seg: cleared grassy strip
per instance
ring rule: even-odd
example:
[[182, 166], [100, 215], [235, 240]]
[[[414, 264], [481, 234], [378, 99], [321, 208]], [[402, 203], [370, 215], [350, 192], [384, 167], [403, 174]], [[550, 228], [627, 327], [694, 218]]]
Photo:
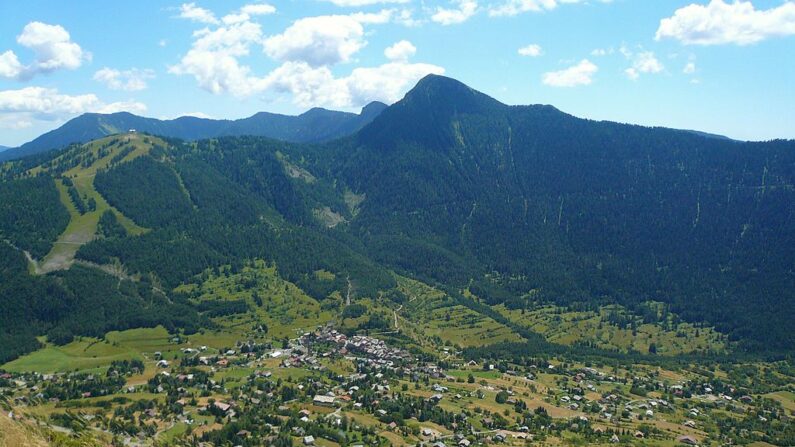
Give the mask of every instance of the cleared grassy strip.
[[[69, 196], [67, 187], [60, 181], [56, 182], [61, 202], [66, 206], [71, 216], [71, 220], [65, 231], [54, 244], [52, 249], [38, 265], [35, 271], [41, 274], [68, 268], [73, 264], [76, 253], [82, 245], [96, 238], [97, 226], [100, 216], [107, 210], [113, 211], [121, 225], [132, 235], [142, 234], [149, 230], [137, 225], [130, 219], [114, 208], [96, 190], [93, 183], [96, 172], [109, 166], [111, 162], [123, 149], [125, 143], [121, 142], [109, 148], [109, 153], [87, 166], [79, 165], [66, 172], [65, 176], [70, 178], [79, 194], [86, 204], [92, 199], [96, 205], [95, 210], [80, 214]], [[152, 143], [145, 143], [141, 138], [134, 136], [128, 144], [136, 148], [128, 154], [121, 160], [126, 161], [148, 153]], [[105, 138], [84, 146], [86, 150], [96, 157], [103, 145], [108, 143], [109, 139]], [[165, 144], [161, 140], [156, 140], [160, 143]]]

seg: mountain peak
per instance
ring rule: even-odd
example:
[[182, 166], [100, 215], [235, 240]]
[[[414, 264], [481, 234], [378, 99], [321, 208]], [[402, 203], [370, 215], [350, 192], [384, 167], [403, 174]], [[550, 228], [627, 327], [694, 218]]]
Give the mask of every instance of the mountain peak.
[[505, 107], [502, 103], [487, 95], [478, 91], [455, 79], [439, 75], [429, 74], [420, 80], [413, 89], [409, 91], [401, 102], [410, 102], [422, 106], [432, 106], [435, 110], [440, 105], [446, 105], [450, 108], [449, 112], [458, 113], [474, 113], [483, 112], [494, 108]]
[[461, 82], [448, 77], [437, 75], [426, 75], [402, 99], [385, 110], [358, 134], [360, 140], [381, 147], [391, 147], [400, 142], [421, 142], [430, 146], [437, 147], [454, 145], [455, 136], [451, 133], [453, 123], [459, 115], [485, 115], [502, 113], [509, 108], [490, 96], [473, 89]]
[[389, 107], [388, 105], [378, 101], [373, 101], [363, 107], [360, 113], [360, 116], [365, 117], [371, 117], [373, 118], [377, 116], [382, 112]]

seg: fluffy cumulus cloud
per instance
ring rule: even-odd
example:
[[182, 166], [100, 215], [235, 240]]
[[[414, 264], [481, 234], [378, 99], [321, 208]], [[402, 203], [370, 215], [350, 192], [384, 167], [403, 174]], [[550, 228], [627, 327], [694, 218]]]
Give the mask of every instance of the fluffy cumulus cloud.
[[297, 20], [281, 34], [271, 36], [264, 41], [265, 52], [274, 59], [281, 61], [302, 61], [314, 66], [330, 65], [350, 61], [351, 57], [365, 46], [364, 29], [361, 23], [352, 17], [344, 15], [308, 17]]
[[190, 75], [194, 77], [200, 87], [213, 93], [217, 94], [229, 92], [236, 96], [248, 96], [260, 90], [261, 80], [251, 75], [250, 68], [240, 63], [239, 58], [249, 55], [251, 45], [260, 43], [262, 39], [262, 31], [259, 24], [247, 21], [227, 26], [223, 26], [213, 30], [205, 28], [194, 33], [194, 42], [191, 48], [182, 58], [180, 63], [169, 68], [170, 73], [180, 75]]
[[541, 46], [537, 44], [530, 44], [517, 50], [518, 54], [522, 56], [533, 57], [537, 57], [543, 55], [543, 50]]
[[466, 21], [474, 15], [475, 15], [478, 9], [478, 3], [474, 0], [452, 0], [456, 7], [450, 8], [438, 7], [435, 13], [431, 16], [431, 20], [442, 25], [450, 25], [462, 23]]
[[198, 6], [193, 2], [189, 3], [185, 3], [180, 6], [180, 12], [178, 17], [199, 23], [212, 24], [220, 23], [213, 12], [207, 9]]
[[779, 6], [764, 10], [757, 10], [751, 2], [739, 0], [729, 4], [722, 0], [711, 0], [708, 5], [692, 4], [676, 10], [673, 16], [662, 20], [656, 33], [656, 40], [669, 38], [677, 40], [687, 45], [715, 45], [726, 44], [747, 45], [756, 43], [768, 38], [795, 34], [795, 2], [786, 1]]
[[143, 90], [147, 88], [147, 80], [155, 78], [154, 71], [150, 69], [139, 69], [135, 68], [128, 70], [121, 70], [104, 67], [94, 74], [93, 79], [104, 84], [110, 89], [114, 90], [137, 91]]
[[0, 126], [9, 127], [23, 127], [27, 125], [31, 125], [33, 121], [55, 121], [65, 119], [75, 115], [88, 112], [111, 113], [121, 111], [128, 111], [134, 113], [142, 113], [146, 111], [146, 106], [139, 102], [130, 101], [107, 103], [103, 102], [95, 94], [74, 95], [60, 94], [57, 89], [38, 87], [28, 87], [20, 89], [0, 91]]
[[664, 68], [663, 64], [658, 60], [653, 52], [649, 51], [642, 51], [635, 54], [630, 53], [628, 50], [624, 49], [623, 53], [632, 59], [632, 66], [626, 69], [625, 73], [630, 80], [637, 80], [641, 74], [654, 74], [662, 72]]
[[10, 50], [0, 54], [0, 77], [12, 79], [19, 78], [25, 69], [25, 67], [19, 62], [18, 58], [14, 52]]
[[410, 42], [406, 40], [402, 40], [385, 49], [384, 54], [389, 60], [396, 61], [406, 61], [416, 53], [416, 47]]
[[683, 69], [683, 73], [686, 74], [690, 75], [695, 73], [696, 71], [696, 63], [691, 61], [686, 64]]
[[[171, 74], [193, 76], [200, 87], [215, 94], [230, 94], [240, 97], [256, 95], [289, 95], [293, 102], [302, 106], [326, 106], [353, 108], [374, 100], [393, 102], [422, 77], [430, 73], [442, 74], [444, 68], [433, 65], [409, 62], [417, 50], [409, 41], [401, 41], [383, 50], [388, 61], [380, 66], [355, 68], [347, 75], [335, 75], [330, 68], [354, 60], [356, 54], [367, 45], [365, 26], [411, 19], [410, 15], [396, 10], [384, 10], [379, 12], [307, 17], [296, 20], [281, 33], [268, 36], [263, 35], [261, 26], [249, 17], [232, 19], [226, 16], [213, 27], [206, 27], [195, 32], [193, 45], [177, 64], [168, 68]], [[257, 75], [245, 61], [249, 57], [254, 57], [260, 50], [280, 65], [265, 74]], [[235, 14], [250, 14], [243, 8]]]
[[598, 70], [598, 67], [587, 59], [584, 59], [577, 64], [563, 70], [545, 73], [542, 78], [542, 82], [546, 85], [554, 87], [572, 87], [584, 85], [591, 85], [593, 77]]
[[0, 54], [0, 77], [19, 80], [28, 80], [41, 73], [47, 73], [62, 69], [72, 70], [80, 67], [85, 60], [90, 60], [91, 56], [81, 48], [78, 44], [71, 41], [71, 37], [67, 30], [59, 25], [52, 25], [35, 21], [27, 24], [23, 29], [21, 34], [17, 36], [17, 43], [22, 46], [31, 50], [35, 55], [35, 60], [27, 65], [22, 64], [17, 56], [11, 49]]

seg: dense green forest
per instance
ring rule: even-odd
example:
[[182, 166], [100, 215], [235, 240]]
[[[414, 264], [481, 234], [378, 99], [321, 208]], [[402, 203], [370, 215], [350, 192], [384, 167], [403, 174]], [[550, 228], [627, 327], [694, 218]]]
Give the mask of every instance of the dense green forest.
[[200, 319], [196, 310], [177, 297], [168, 298], [153, 288], [152, 284], [146, 281], [136, 282], [116, 278], [94, 269], [77, 265], [68, 270], [47, 276], [31, 276], [27, 270], [27, 262], [22, 254], [7, 244], [0, 242], [0, 296], [3, 300], [3, 310], [0, 314], [0, 336], [4, 342], [0, 346], [0, 362], [4, 362], [40, 346], [35, 336], [46, 334], [50, 341], [61, 344], [71, 341], [75, 335], [102, 337], [107, 331], [143, 327], [153, 327], [161, 324], [173, 331], [179, 329], [192, 332], [209, 323]]
[[52, 244], [69, 223], [69, 213], [59, 200], [59, 193], [52, 178], [48, 176], [37, 177], [10, 181], [0, 183], [0, 240], [8, 240], [20, 249], [29, 251], [34, 257], [41, 258], [50, 250]]

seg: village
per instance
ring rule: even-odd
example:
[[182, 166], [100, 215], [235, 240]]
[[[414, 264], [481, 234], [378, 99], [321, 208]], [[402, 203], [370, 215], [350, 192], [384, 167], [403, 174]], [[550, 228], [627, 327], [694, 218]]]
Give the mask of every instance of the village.
[[115, 445], [146, 446], [153, 442], [192, 445], [366, 445], [460, 446], [483, 445], [553, 445], [578, 439], [597, 445], [723, 445], [733, 439], [757, 439], [792, 430], [792, 413], [778, 401], [757, 393], [750, 383], [731, 384], [725, 377], [709, 381], [687, 371], [674, 372], [651, 366], [628, 369], [538, 359], [521, 366], [461, 359], [458, 352], [446, 352], [447, 360], [417, 355], [372, 336], [341, 333], [328, 324], [276, 346], [245, 341], [227, 349], [187, 346], [180, 339], [176, 355], [168, 359], [157, 350], [148, 361], [116, 361], [103, 373], [1, 373], [0, 380], [3, 410], [11, 419], [51, 425], [70, 433], [89, 431], [105, 436]]

